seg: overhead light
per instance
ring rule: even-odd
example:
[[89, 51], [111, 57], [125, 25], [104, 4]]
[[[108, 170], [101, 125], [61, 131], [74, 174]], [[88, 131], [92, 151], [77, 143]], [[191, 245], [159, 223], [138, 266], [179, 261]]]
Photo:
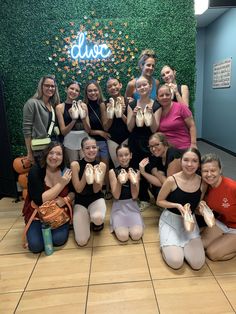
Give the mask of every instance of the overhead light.
[[195, 15], [200, 15], [204, 13], [208, 8], [209, 2], [208, 0], [194, 0], [195, 6]]

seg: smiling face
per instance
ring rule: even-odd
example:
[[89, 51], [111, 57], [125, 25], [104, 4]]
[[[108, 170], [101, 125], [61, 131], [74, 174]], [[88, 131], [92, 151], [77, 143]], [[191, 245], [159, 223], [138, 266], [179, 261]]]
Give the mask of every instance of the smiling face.
[[82, 148], [84, 155], [84, 159], [87, 161], [94, 161], [96, 159], [97, 151], [98, 153], [98, 148], [95, 140], [93, 139], [88, 139], [81, 145], [83, 145]]
[[92, 83], [93, 84], [89, 84], [87, 87], [87, 96], [89, 100], [94, 101], [98, 100], [99, 98], [99, 90], [96, 85]]
[[47, 166], [53, 169], [59, 168], [62, 163], [63, 159], [63, 153], [62, 148], [59, 144], [58, 146], [54, 146], [49, 152], [46, 158], [46, 162]]
[[171, 103], [171, 96], [172, 98], [171, 92], [168, 86], [162, 85], [158, 90], [157, 98], [159, 102], [161, 105], [161, 106], [165, 107], [170, 105]]
[[144, 64], [141, 65], [142, 76], [143, 75], [149, 77], [151, 77], [153, 75], [155, 68], [155, 59], [154, 59], [151, 57], [149, 57], [149, 58], [145, 60]]
[[161, 76], [164, 82], [166, 83], [170, 83], [175, 82], [176, 71], [171, 69], [169, 66], [164, 66], [161, 71]]
[[47, 97], [48, 98], [52, 97], [54, 95], [56, 87], [56, 85], [53, 79], [47, 78], [46, 78], [43, 83], [42, 86], [42, 90], [43, 96]]
[[166, 152], [167, 148], [160, 140], [158, 137], [151, 137], [149, 140], [149, 148], [151, 153], [156, 157], [164, 157]]
[[114, 97], [118, 97], [120, 95], [121, 87], [122, 89], [122, 84], [116, 79], [112, 79], [114, 78], [110, 79], [109, 79], [107, 83], [107, 91], [110, 96]]
[[129, 149], [130, 148], [124, 147], [120, 148], [119, 148], [117, 152], [117, 158], [119, 163], [122, 168], [127, 168], [129, 165], [130, 161], [132, 158], [132, 154]]
[[199, 157], [195, 152], [191, 151], [188, 151], [184, 153], [181, 159], [181, 165], [183, 172], [187, 174], [187, 175], [191, 175], [195, 173], [198, 169], [200, 165], [200, 161]]
[[213, 161], [209, 162], [202, 164], [201, 171], [202, 177], [205, 182], [213, 187], [215, 187], [219, 185], [221, 181], [221, 168], [219, 167], [219, 163], [216, 161]]
[[74, 83], [70, 85], [69, 86], [66, 90], [67, 94], [67, 96], [71, 101], [75, 100], [79, 97], [80, 93], [80, 86], [78, 84]]
[[137, 93], [141, 96], [145, 96], [150, 94], [151, 89], [150, 85], [148, 81], [145, 77], [142, 76], [136, 80], [136, 87]]

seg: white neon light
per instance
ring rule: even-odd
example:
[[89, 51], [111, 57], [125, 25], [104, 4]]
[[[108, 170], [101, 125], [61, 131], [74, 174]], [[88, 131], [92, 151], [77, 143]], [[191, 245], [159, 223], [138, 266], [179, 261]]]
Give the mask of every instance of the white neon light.
[[195, 15], [200, 15], [204, 13], [208, 8], [208, 2], [210, 1], [206, 0], [196, 0], [194, 1], [195, 9]]
[[75, 59], [104, 59], [109, 57], [112, 53], [108, 46], [104, 44], [99, 45], [95, 44], [92, 46], [88, 46], [86, 40], [86, 36], [84, 33], [80, 33], [78, 40], [78, 44], [73, 45], [71, 48], [70, 53], [72, 58]]

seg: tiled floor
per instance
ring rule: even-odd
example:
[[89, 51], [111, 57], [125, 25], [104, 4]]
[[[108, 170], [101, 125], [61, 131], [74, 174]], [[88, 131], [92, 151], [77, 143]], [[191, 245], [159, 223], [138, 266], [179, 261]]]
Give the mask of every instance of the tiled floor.
[[[180, 270], [176, 271], [166, 266], [161, 257], [159, 249], [159, 239], [157, 227], [158, 219], [160, 214], [154, 206], [146, 210], [143, 214], [146, 227], [143, 239], [136, 243], [130, 241], [126, 244], [121, 244], [109, 232], [109, 213], [112, 201], [108, 201], [108, 210], [106, 218], [105, 229], [99, 234], [94, 234], [86, 247], [78, 248], [73, 239], [72, 230], [68, 242], [65, 246], [56, 250], [52, 256], [46, 256], [42, 253], [34, 255], [23, 249], [21, 243], [22, 230], [24, 225], [21, 216], [22, 203], [16, 203], [10, 198], [0, 199], [0, 313], [29, 313], [40, 314], [45, 313], [90, 314], [95, 313], [108, 314], [130, 314], [134, 313], [149, 314], [159, 313], [163, 314], [214, 313], [236, 313], [236, 258], [226, 262], [212, 262], [208, 260], [203, 268], [199, 271], [193, 271], [186, 264]], [[234, 157], [226, 155], [228, 171], [236, 161]], [[201, 142], [199, 146], [203, 153], [209, 151], [209, 145]]]

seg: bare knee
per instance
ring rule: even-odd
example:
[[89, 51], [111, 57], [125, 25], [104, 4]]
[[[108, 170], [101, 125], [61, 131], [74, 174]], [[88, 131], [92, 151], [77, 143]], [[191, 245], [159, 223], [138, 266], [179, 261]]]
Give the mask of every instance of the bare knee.
[[92, 221], [95, 225], [99, 225], [103, 224], [104, 220], [104, 218], [102, 214], [98, 212], [99, 213], [93, 213], [95, 214], [91, 215], [91, 223]]
[[122, 228], [122, 230], [119, 230], [119, 228], [117, 229], [115, 229], [115, 233], [117, 238], [118, 238], [119, 241], [124, 242], [128, 241], [129, 237], [128, 227], [127, 229]]
[[143, 228], [140, 226], [139, 226], [132, 228], [130, 231], [130, 236], [132, 239], [132, 240], [136, 241], [140, 240], [141, 236], [142, 238], [143, 232]]
[[221, 252], [213, 247], [215, 246], [209, 246], [206, 250], [206, 254], [209, 259], [213, 261], [221, 260], [222, 258], [222, 254], [219, 253]]

